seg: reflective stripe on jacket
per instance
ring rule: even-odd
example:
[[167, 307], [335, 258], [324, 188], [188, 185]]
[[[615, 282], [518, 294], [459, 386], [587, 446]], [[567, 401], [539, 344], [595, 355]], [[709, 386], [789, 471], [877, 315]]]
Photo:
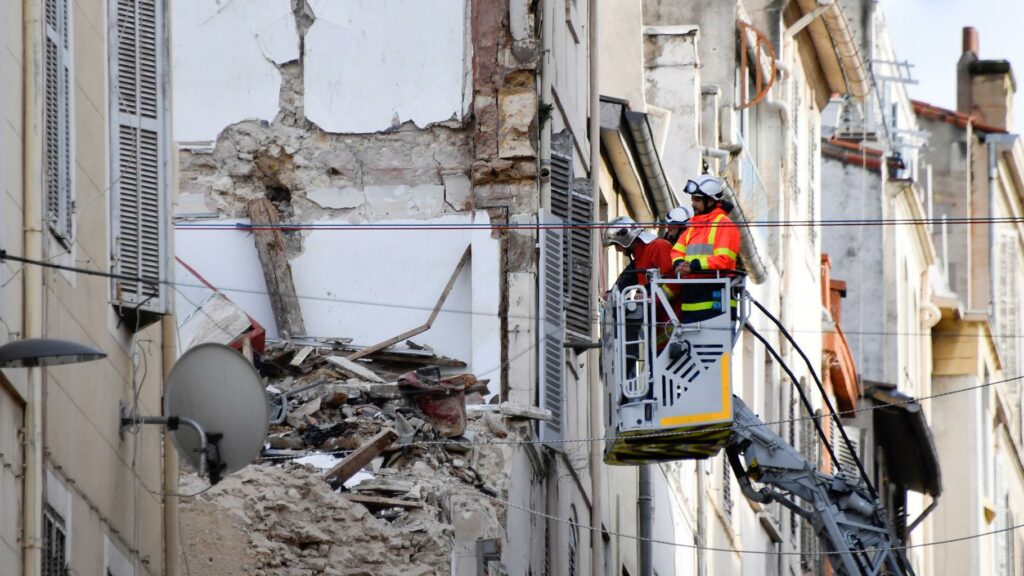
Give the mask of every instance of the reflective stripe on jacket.
[[709, 213], [697, 215], [690, 219], [688, 228], [673, 247], [672, 256], [673, 266], [682, 261], [691, 262], [695, 260], [699, 263], [701, 270], [735, 270], [737, 257], [740, 247], [740, 236], [738, 228], [719, 206]]

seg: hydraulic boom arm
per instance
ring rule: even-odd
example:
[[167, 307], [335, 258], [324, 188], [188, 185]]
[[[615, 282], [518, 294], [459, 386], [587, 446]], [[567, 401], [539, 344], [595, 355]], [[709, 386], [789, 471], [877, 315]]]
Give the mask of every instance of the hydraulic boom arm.
[[[733, 432], [726, 446], [727, 456], [746, 498], [761, 503], [776, 501], [812, 523], [817, 534], [825, 546], [835, 573], [842, 576], [871, 576], [888, 574], [903, 576], [913, 576], [913, 571], [903, 553], [902, 544], [889, 528], [882, 507], [859, 479], [842, 474], [832, 475], [820, 472], [797, 451], [769, 428], [739, 398], [733, 397], [734, 419]], [[761, 488], [754, 488], [754, 482], [762, 484]], [[796, 501], [806, 502], [806, 507]]]

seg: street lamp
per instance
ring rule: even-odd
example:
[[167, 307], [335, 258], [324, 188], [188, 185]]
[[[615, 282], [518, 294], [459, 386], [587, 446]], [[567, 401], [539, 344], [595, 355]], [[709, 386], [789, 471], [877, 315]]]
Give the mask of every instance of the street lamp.
[[43, 338], [31, 338], [11, 342], [0, 346], [0, 368], [9, 368], [50, 366], [90, 361], [106, 357], [105, 353], [90, 347], [77, 343], [63, 340]]

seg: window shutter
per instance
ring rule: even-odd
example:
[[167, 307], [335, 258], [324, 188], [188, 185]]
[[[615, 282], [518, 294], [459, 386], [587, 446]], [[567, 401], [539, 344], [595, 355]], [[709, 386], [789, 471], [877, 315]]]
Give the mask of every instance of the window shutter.
[[1017, 300], [1017, 274], [1018, 269], [1017, 262], [1016, 239], [1013, 234], [1004, 233], [999, 236], [998, 247], [996, 299], [997, 308], [995, 314], [997, 336], [996, 337], [997, 347], [1001, 356], [1005, 378], [1013, 378], [1019, 376], [1018, 331], [1019, 322]]
[[592, 290], [591, 273], [593, 259], [591, 253], [591, 224], [593, 220], [593, 203], [588, 186], [580, 186], [579, 182], [588, 182], [583, 179], [575, 179], [571, 154], [551, 153], [551, 213], [568, 224], [563, 247], [563, 290], [565, 295], [566, 329], [570, 334], [584, 340], [590, 340], [592, 332]]
[[115, 279], [114, 302], [120, 307], [159, 314], [168, 312], [167, 287], [156, 283], [164, 279], [168, 254], [166, 222], [167, 205], [165, 112], [163, 70], [165, 63], [163, 0], [117, 0], [113, 8], [117, 34], [111, 38], [113, 95], [112, 113], [114, 117], [112, 155], [114, 259], [117, 273], [126, 276], [143, 278], [151, 282]]
[[[539, 264], [538, 367], [540, 407], [551, 411], [554, 417], [552, 422], [541, 422], [540, 435], [542, 441], [557, 441], [563, 439], [564, 417], [564, 374], [565, 354], [563, 345], [565, 337], [563, 284], [564, 264], [564, 236], [563, 221], [542, 211], [540, 217], [539, 241], [540, 245]], [[549, 445], [553, 448], [560, 450], [564, 447], [560, 442]]]
[[590, 340], [592, 332], [592, 301], [593, 295], [591, 274], [592, 270], [591, 240], [593, 216], [593, 200], [588, 187], [578, 186], [578, 179], [571, 196], [571, 209], [569, 237], [569, 263], [568, 267], [569, 277], [567, 317], [567, 330], [585, 340]]
[[72, 240], [73, 222], [72, 151], [71, 90], [70, 67], [70, 23], [69, 0], [46, 0], [44, 7], [45, 19], [44, 118], [44, 138], [46, 217], [50, 229], [61, 242], [68, 246]]
[[859, 470], [857, 466], [857, 460], [854, 456], [858, 458], [861, 456], [861, 432], [858, 428], [847, 425], [844, 428], [853, 448], [853, 452], [848, 448], [846, 443], [839, 434], [834, 434], [833, 436], [836, 455], [842, 470], [855, 477], [859, 475]]

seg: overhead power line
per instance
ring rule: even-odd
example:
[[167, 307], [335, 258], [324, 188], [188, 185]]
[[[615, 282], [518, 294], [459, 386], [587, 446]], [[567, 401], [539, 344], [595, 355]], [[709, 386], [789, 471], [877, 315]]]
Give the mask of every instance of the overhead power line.
[[[422, 222], [398, 223], [333, 223], [315, 222], [268, 225], [256, 225], [234, 222], [209, 222], [180, 222], [175, 224], [175, 229], [183, 231], [223, 231], [227, 230], [248, 231], [278, 230], [289, 231], [323, 230], [328, 231], [413, 231], [498, 230], [573, 229], [600, 230], [621, 227], [612, 226], [605, 222], [575, 222], [567, 224], [525, 223], [444, 223]], [[803, 220], [764, 220], [736, 222], [737, 226], [752, 228], [897, 226], [904, 225], [916, 226], [925, 225], [1024, 224], [1024, 217], [947, 217], [935, 218], [878, 219], [874, 218]], [[650, 228], [664, 226], [664, 222], [638, 222], [637, 226]], [[692, 227], [712, 225], [691, 223]]]

